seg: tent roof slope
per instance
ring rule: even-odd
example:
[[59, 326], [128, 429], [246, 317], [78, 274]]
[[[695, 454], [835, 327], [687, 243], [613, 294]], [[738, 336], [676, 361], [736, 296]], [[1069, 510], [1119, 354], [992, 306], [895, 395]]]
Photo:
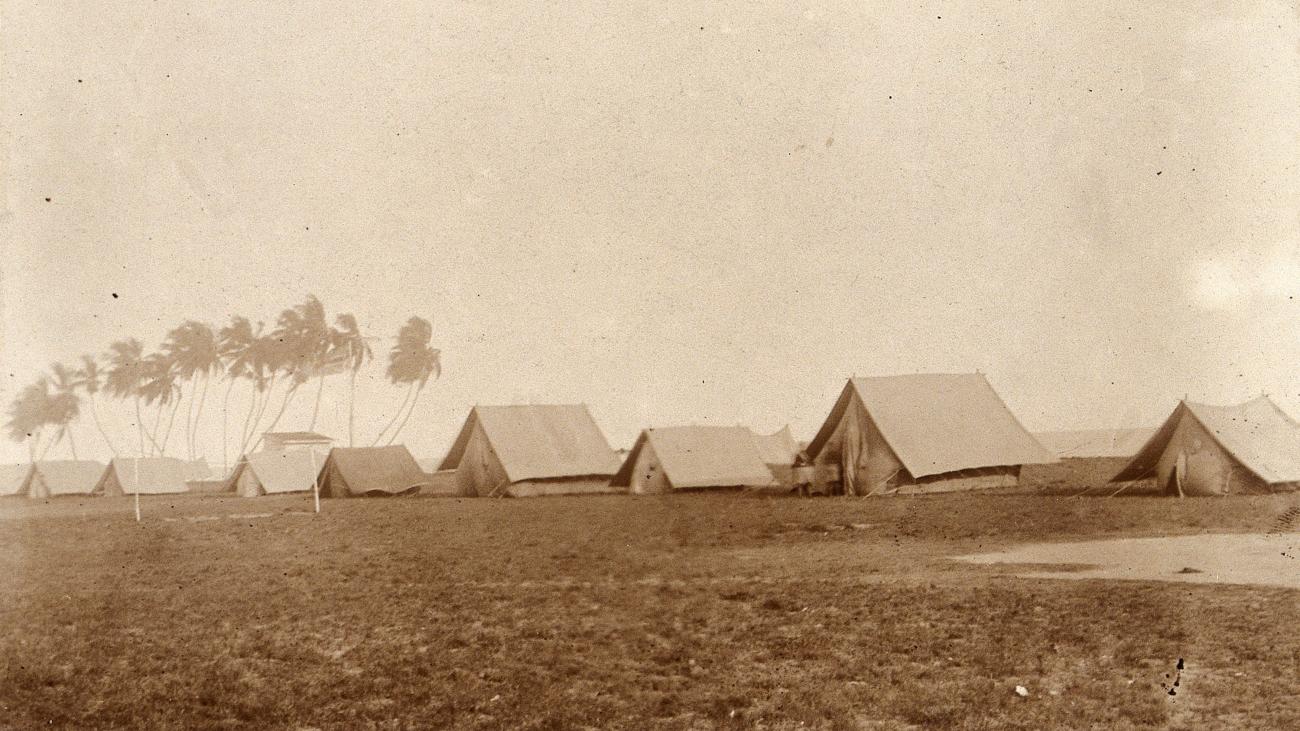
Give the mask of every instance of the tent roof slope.
[[1071, 430], [1040, 432], [1033, 434], [1039, 441], [1059, 458], [1088, 458], [1133, 457], [1156, 432], [1156, 428], [1120, 428], [1116, 429], [1084, 430]]
[[83, 460], [50, 460], [36, 463], [32, 475], [39, 473], [51, 495], [91, 494], [107, 466], [97, 461]]
[[448, 454], [439, 466], [439, 470], [456, 469], [477, 424], [481, 426], [493, 450], [511, 482], [538, 479], [612, 475], [619, 470], [619, 460], [585, 405], [510, 405], [506, 406], [475, 406]]
[[429, 479], [404, 445], [392, 445], [381, 447], [337, 447], [332, 449], [322, 470], [332, 463], [342, 476], [350, 493], [356, 495], [370, 493], [382, 493], [399, 494], [427, 484]]
[[1170, 416], [1125, 468], [1113, 478], [1112, 483], [1141, 479], [1151, 475], [1183, 417], [1190, 415], [1235, 459], [1259, 478], [1270, 484], [1300, 481], [1300, 426], [1265, 395], [1244, 403], [1228, 406], [1219, 406], [1182, 401]]
[[629, 455], [611, 482], [612, 486], [629, 486], [635, 464], [647, 442], [651, 445], [667, 479], [676, 489], [741, 486], [766, 486], [774, 481], [750, 430], [744, 427], [700, 426], [680, 426], [644, 430]]
[[[114, 473], [125, 494], [132, 494], [137, 491], [136, 480], [136, 466], [138, 463], [139, 483], [138, 491], [142, 494], [166, 494], [188, 492], [186, 481], [192, 468], [189, 463], [169, 457], [136, 458], [118, 457], [112, 460], [104, 474], [105, 478], [111, 470]], [[96, 487], [97, 491], [104, 478], [102, 476]]]
[[800, 451], [800, 447], [793, 437], [788, 425], [771, 435], [754, 434], [754, 441], [759, 450], [764, 462], [768, 464], [779, 464], [788, 465], [793, 463]]
[[232, 484], [237, 480], [240, 472], [245, 469], [251, 469], [265, 492], [269, 494], [308, 491], [312, 489], [320, 469], [324, 466], [327, 455], [320, 451], [308, 449], [293, 449], [256, 452], [246, 454], [228, 480]]
[[808, 447], [809, 456], [815, 458], [825, 446], [855, 394], [894, 453], [913, 478], [918, 478], [976, 468], [1056, 462], [1056, 458], [1023, 427], [981, 373], [967, 374], [922, 374], [850, 379], [826, 422]]
[[31, 467], [30, 463], [22, 464], [0, 464], [0, 496], [20, 495], [25, 486]]

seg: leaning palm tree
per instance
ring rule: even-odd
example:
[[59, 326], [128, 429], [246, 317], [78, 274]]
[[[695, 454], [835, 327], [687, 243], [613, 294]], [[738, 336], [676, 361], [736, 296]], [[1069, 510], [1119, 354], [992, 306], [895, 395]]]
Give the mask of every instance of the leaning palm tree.
[[80, 398], [77, 393], [78, 383], [76, 371], [59, 363], [53, 363], [50, 372], [50, 384], [54, 390], [48, 404], [48, 423], [56, 427], [55, 437], [49, 446], [57, 445], [66, 437], [69, 443], [72, 459], [77, 459], [75, 440], [71, 427], [80, 414]]
[[247, 375], [253, 386], [253, 398], [241, 432], [240, 455], [246, 452], [258, 431], [265, 411], [270, 402], [276, 383], [282, 372], [286, 371], [286, 348], [279, 338], [273, 332], [256, 337], [251, 347], [252, 354]]
[[265, 430], [273, 430], [286, 411], [293, 397], [301, 386], [314, 377], [319, 377], [322, 383], [318, 388], [316, 407], [319, 408], [319, 395], [327, 369], [331, 338], [324, 307], [316, 297], [309, 296], [305, 301], [282, 312], [277, 321], [277, 328], [272, 334], [283, 349], [282, 369], [289, 382], [279, 409]]
[[9, 408], [9, 417], [5, 425], [7, 434], [11, 440], [19, 443], [26, 442], [30, 460], [34, 463], [38, 458], [38, 450], [45, 426], [48, 422], [51, 398], [49, 382], [43, 375], [36, 382], [21, 389]]
[[[252, 361], [255, 356], [254, 345], [260, 333], [260, 328], [255, 332], [250, 321], [243, 316], [232, 316], [230, 324], [221, 328], [218, 334], [218, 354], [220, 365], [228, 382], [222, 402], [222, 448], [223, 474], [228, 474], [228, 421], [229, 401], [234, 386], [239, 380], [250, 376]], [[252, 396], [255, 402], [256, 392]]]
[[[140, 395], [146, 405], [156, 405], [156, 410], [153, 429], [158, 456], [166, 456], [166, 450], [180, 401], [181, 392], [174, 363], [165, 352], [155, 352], [146, 357], [143, 362], [143, 378], [140, 388]], [[163, 425], [163, 415], [169, 410], [170, 414], [166, 422], [165, 431]]]
[[353, 315], [345, 313], [336, 316], [335, 342], [334, 347], [343, 354], [349, 373], [348, 436], [348, 447], [354, 446], [355, 393], [357, 376], [362, 367], [373, 358], [373, 351], [360, 330], [356, 319]]
[[[193, 319], [185, 321], [169, 332], [162, 348], [174, 368], [177, 380], [191, 383], [185, 427], [187, 453], [190, 460], [196, 459], [198, 425], [200, 421], [211, 374], [221, 368], [217, 337], [211, 326]], [[201, 391], [197, 381], [202, 378]]]
[[[411, 317], [399, 331], [397, 342], [390, 351], [387, 374], [393, 385], [408, 384], [407, 411], [385, 444], [392, 444], [405, 426], [413, 412], [419, 396], [430, 378], [438, 378], [441, 372], [440, 350], [430, 347], [432, 329], [429, 322], [419, 317]], [[400, 406], [393, 419], [402, 412]]]
[[141, 457], [146, 455], [146, 435], [152, 445], [157, 448], [156, 438], [145, 428], [141, 407], [141, 390], [145, 377], [143, 345], [138, 339], [130, 338], [112, 343], [105, 357], [110, 366], [105, 382], [105, 388], [111, 396], [120, 399], [132, 399], [134, 403], [135, 418], [139, 437], [139, 448]]
[[77, 384], [89, 397], [93, 422], [105, 443], [115, 457], [120, 453], [108, 435], [102, 424], [98, 410], [97, 395], [102, 386], [102, 376], [96, 358], [89, 354], [81, 355], [81, 366], [77, 372], [78, 379]]

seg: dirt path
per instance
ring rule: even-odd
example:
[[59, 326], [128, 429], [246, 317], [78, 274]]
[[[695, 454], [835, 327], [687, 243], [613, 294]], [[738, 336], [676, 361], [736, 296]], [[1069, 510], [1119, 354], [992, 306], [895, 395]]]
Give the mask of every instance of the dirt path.
[[1088, 567], [1080, 570], [1036, 570], [1019, 573], [1027, 577], [1077, 579], [1121, 579], [1243, 584], [1300, 589], [1300, 533], [1205, 535], [1088, 541], [1084, 542], [1029, 544], [997, 552], [953, 557], [958, 560], [984, 564], [1056, 564]]

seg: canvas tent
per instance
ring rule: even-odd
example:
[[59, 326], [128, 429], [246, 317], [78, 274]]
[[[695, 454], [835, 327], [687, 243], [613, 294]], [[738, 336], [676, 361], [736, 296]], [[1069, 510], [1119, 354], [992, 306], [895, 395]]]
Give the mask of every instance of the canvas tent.
[[1264, 395], [1248, 402], [1230, 406], [1217, 406], [1181, 401], [1169, 417], [1112, 482], [1127, 482], [1153, 477], [1165, 494], [1199, 496], [1293, 491], [1300, 487], [1300, 426]]
[[36, 462], [25, 478], [22, 490], [28, 497], [40, 499], [61, 496], [92, 495], [105, 470], [105, 465], [97, 461], [79, 460], [52, 460]]
[[26, 480], [31, 468], [31, 464], [2, 464], [0, 468], [0, 497], [24, 495]]
[[392, 445], [383, 447], [331, 448], [319, 475], [321, 497], [351, 497], [417, 494], [428, 482], [428, 478], [404, 445]]
[[768, 435], [754, 433], [754, 438], [765, 463], [776, 479], [779, 488], [792, 488], [796, 481], [795, 464], [802, 449], [791, 433], [788, 425], [775, 433]]
[[429, 484], [421, 490], [421, 495], [428, 496], [451, 497], [459, 497], [463, 496], [460, 488], [457, 482], [455, 470], [438, 470], [442, 459], [436, 458], [417, 458], [417, 463], [427, 476]]
[[184, 462], [185, 476], [185, 481], [200, 481], [209, 479], [212, 475], [212, 471], [205, 459], [198, 459]]
[[764, 462], [769, 465], [792, 465], [801, 449], [792, 436], [789, 426], [785, 426], [781, 430], [769, 435], [753, 433], [754, 441], [759, 450]]
[[941, 492], [1017, 485], [1021, 465], [1053, 462], [1055, 458], [1024, 429], [981, 373], [969, 374], [924, 374], [850, 379], [805, 454], [814, 468], [813, 491], [852, 495]]
[[439, 470], [456, 470], [458, 488], [465, 495], [522, 497], [538, 495], [612, 492], [608, 480], [620, 467], [616, 456], [585, 405], [513, 405], [509, 406], [477, 406], [472, 409], [448, 454], [439, 466]]
[[256, 452], [245, 455], [236, 465], [227, 482], [227, 489], [243, 497], [255, 497], [265, 495], [312, 491], [317, 477], [328, 456], [322, 452], [306, 449], [285, 450]]
[[729, 487], [772, 487], [776, 482], [751, 431], [744, 427], [682, 426], [643, 430], [625, 461], [611, 481], [611, 486], [625, 488], [635, 494], [660, 494], [680, 490]]
[[110, 496], [141, 494], [174, 494], [187, 492], [186, 481], [193, 470], [191, 464], [178, 459], [163, 457], [139, 458], [119, 458], [113, 459], [96, 484], [94, 492]]

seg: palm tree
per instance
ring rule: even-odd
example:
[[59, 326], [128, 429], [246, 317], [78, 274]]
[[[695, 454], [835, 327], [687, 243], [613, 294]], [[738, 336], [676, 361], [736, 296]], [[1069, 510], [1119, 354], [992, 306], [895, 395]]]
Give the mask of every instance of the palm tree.
[[57, 427], [54, 440], [46, 447], [57, 445], [66, 436], [69, 442], [72, 459], [77, 459], [75, 440], [71, 427], [80, 414], [80, 398], [77, 392], [78, 384], [76, 371], [59, 363], [51, 364], [50, 385], [55, 389], [48, 402], [47, 423]]
[[[212, 327], [204, 323], [190, 319], [183, 322], [169, 333], [163, 345], [163, 350], [172, 364], [178, 380], [192, 383], [186, 418], [186, 448], [190, 461], [196, 458], [198, 425], [200, 421], [211, 374], [220, 369], [220, 357], [217, 339]], [[202, 380], [201, 390], [196, 382], [201, 376]]]
[[[241, 316], [232, 316], [229, 325], [221, 328], [218, 334], [218, 354], [220, 365], [228, 382], [222, 402], [222, 448], [223, 474], [228, 474], [228, 437], [227, 430], [229, 401], [233, 387], [237, 381], [243, 378], [251, 378], [252, 362], [256, 356], [254, 346], [260, 334], [261, 323], [255, 333], [250, 320]], [[256, 398], [256, 390], [251, 396], [250, 410]]]
[[[181, 391], [178, 381], [175, 365], [165, 352], [155, 352], [146, 357], [143, 362], [143, 378], [139, 391], [146, 405], [156, 405], [157, 410], [154, 423], [153, 431], [159, 456], [166, 456], [165, 452], [174, 423], [176, 412], [179, 406]], [[171, 404], [170, 415], [166, 424], [166, 430], [161, 432], [163, 414]], [[161, 442], [156, 440], [161, 435]]]
[[156, 438], [145, 428], [141, 411], [141, 389], [145, 379], [143, 344], [134, 337], [111, 344], [105, 357], [111, 366], [105, 380], [105, 388], [111, 396], [121, 399], [131, 398], [133, 400], [139, 439], [140, 456], [145, 456], [145, 440], [147, 435], [152, 444], [157, 447]]
[[96, 358], [88, 353], [81, 357], [81, 367], [77, 372], [78, 379], [77, 384], [89, 397], [92, 408], [92, 417], [98, 431], [115, 458], [119, 455], [118, 451], [104, 429], [98, 413], [97, 400], [97, 394], [101, 388], [102, 376]]
[[336, 316], [335, 342], [334, 346], [336, 350], [344, 354], [346, 365], [350, 372], [349, 379], [348, 430], [348, 447], [354, 446], [355, 391], [357, 375], [364, 364], [373, 359], [373, 352], [367, 340], [361, 333], [356, 319], [353, 315], [345, 313]]
[[[246, 452], [258, 429], [280, 373], [286, 369], [286, 350], [283, 343], [273, 332], [256, 337], [251, 349], [253, 356], [250, 362], [248, 377], [252, 381], [254, 389], [253, 396], [241, 435], [240, 454]], [[262, 327], [259, 322], [259, 334]]]
[[19, 392], [9, 409], [9, 418], [6, 424], [7, 435], [15, 442], [27, 442], [29, 457], [32, 462], [37, 461], [38, 446], [42, 436], [43, 428], [48, 422], [51, 398], [49, 381], [42, 375], [36, 382], [25, 387]]
[[287, 409], [290, 402], [299, 387], [315, 376], [321, 379], [312, 420], [313, 429], [319, 404], [319, 398], [327, 368], [330, 353], [331, 333], [326, 319], [324, 307], [316, 297], [309, 295], [305, 301], [282, 312], [278, 318], [276, 330], [272, 333], [283, 347], [285, 356], [282, 366], [290, 382], [279, 410], [266, 429], [273, 430]]
[[[440, 350], [430, 347], [432, 328], [428, 321], [418, 317], [411, 317], [399, 331], [397, 342], [390, 351], [387, 374], [393, 385], [408, 384], [408, 406], [404, 416], [385, 444], [392, 444], [403, 429], [413, 412], [419, 396], [430, 378], [441, 377]], [[401, 412], [400, 406], [394, 417]]]

